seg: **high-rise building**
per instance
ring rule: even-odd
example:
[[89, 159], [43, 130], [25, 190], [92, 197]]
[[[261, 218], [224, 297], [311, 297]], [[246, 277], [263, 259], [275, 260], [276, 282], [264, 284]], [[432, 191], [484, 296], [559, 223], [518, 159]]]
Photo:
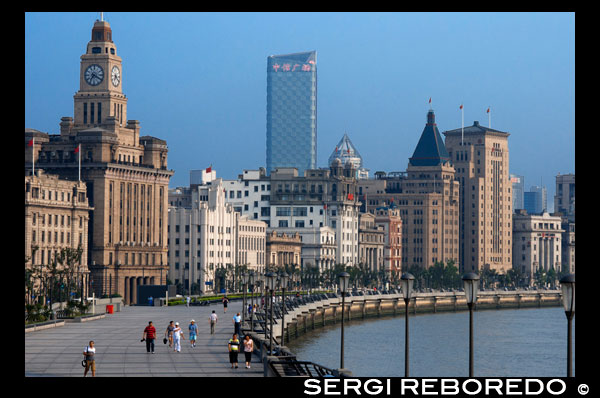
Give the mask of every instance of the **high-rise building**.
[[306, 169], [315, 169], [317, 165], [317, 88], [316, 51], [306, 52], [282, 55], [270, 55], [267, 60], [267, 122], [266, 157], [267, 174], [270, 174], [274, 169], [282, 167], [294, 167], [298, 169], [298, 173], [301, 177]]
[[547, 210], [547, 191], [545, 187], [535, 186], [531, 186], [530, 192], [524, 192], [524, 209], [530, 214], [541, 214]]
[[513, 190], [513, 213], [520, 209], [524, 209], [524, 176], [517, 175], [513, 174], [510, 174], [511, 181]]
[[575, 174], [568, 174], [560, 175], [560, 174], [556, 176], [556, 188], [554, 200], [554, 211], [559, 212], [569, 217], [574, 221], [575, 213]]
[[167, 169], [167, 142], [151, 136], [140, 136], [140, 121], [127, 119], [127, 99], [122, 90], [122, 59], [118, 56], [109, 22], [96, 20], [86, 50], [80, 60], [80, 87], [74, 96], [74, 117], [62, 117], [60, 125], [60, 135], [51, 135], [31, 129], [25, 129], [26, 142], [35, 138], [33, 148], [25, 147], [25, 174], [29, 175], [33, 156], [35, 160], [35, 167], [68, 180], [79, 181], [79, 159], [81, 159], [81, 181], [85, 183], [89, 205], [94, 210], [90, 213], [87, 263], [91, 273], [91, 282], [95, 296], [121, 294], [126, 304], [137, 304], [137, 286], [145, 284], [159, 285], [166, 283], [167, 261], [167, 205], [168, 184], [173, 171]]
[[381, 206], [396, 207], [402, 220], [401, 241], [401, 264], [405, 270], [415, 265], [425, 269], [439, 262], [453, 261], [459, 266], [459, 183], [455, 178], [455, 169], [450, 158], [436, 124], [434, 111], [430, 110], [427, 115], [427, 121], [409, 164], [406, 172], [375, 172], [375, 179], [358, 180], [360, 201], [366, 203], [366, 211], [375, 213]]
[[477, 272], [483, 268], [492, 269], [500, 273], [505, 273], [512, 268], [511, 244], [512, 240], [512, 186], [509, 176], [509, 162], [508, 139], [509, 133], [484, 127], [476, 120], [473, 125], [444, 132], [446, 139], [446, 147], [456, 170], [456, 176], [460, 183], [460, 244], [461, 272]]

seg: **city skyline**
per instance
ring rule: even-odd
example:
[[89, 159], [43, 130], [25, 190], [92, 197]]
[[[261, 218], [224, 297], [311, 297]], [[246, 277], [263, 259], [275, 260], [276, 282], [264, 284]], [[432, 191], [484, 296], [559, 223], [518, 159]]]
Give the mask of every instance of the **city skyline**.
[[[548, 191], [548, 207], [553, 207], [556, 174], [574, 173], [574, 13], [188, 13], [103, 13], [113, 29], [113, 37], [123, 61], [123, 93], [131, 100], [127, 119], [139, 120], [145, 133], [166, 139], [169, 150], [168, 168], [174, 171], [169, 187], [188, 185], [190, 170], [211, 166], [224, 178], [234, 178], [244, 170], [265, 167], [266, 107], [266, 59], [269, 55], [291, 53], [310, 48], [319, 52], [317, 167], [324, 167], [340, 136], [347, 133], [357, 147], [372, 178], [375, 171], [404, 171], [417, 144], [431, 99], [440, 132], [461, 128], [460, 104], [464, 105], [466, 127], [478, 120], [481, 125], [488, 126], [487, 107], [491, 107], [492, 128], [509, 132], [510, 173], [521, 175], [532, 183], [542, 180]], [[25, 13], [26, 127], [58, 135], [61, 116], [73, 116], [72, 96], [78, 85], [78, 57], [84, 51], [90, 25], [101, 13]]]

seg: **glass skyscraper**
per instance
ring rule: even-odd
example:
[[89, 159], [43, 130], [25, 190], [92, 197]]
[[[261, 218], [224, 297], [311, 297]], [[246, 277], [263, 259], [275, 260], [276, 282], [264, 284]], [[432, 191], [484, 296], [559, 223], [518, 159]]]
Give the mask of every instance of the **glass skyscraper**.
[[269, 56], [267, 61], [267, 141], [266, 162], [267, 174], [279, 167], [297, 167], [299, 176], [303, 176], [304, 170], [317, 167], [317, 92], [316, 51], [300, 53]]

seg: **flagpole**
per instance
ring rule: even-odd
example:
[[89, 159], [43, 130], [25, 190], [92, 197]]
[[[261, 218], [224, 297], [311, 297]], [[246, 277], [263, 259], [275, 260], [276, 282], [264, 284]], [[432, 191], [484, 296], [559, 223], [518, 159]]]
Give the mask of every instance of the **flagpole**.
[[80, 149], [81, 144], [78, 144], [78, 148], [79, 162], [79, 181], [81, 181], [81, 147]]
[[460, 108], [461, 110], [461, 146], [464, 146], [464, 109], [462, 103]]
[[488, 107], [488, 127], [491, 128], [491, 107]]
[[33, 138], [32, 141], [32, 176], [36, 175], [35, 174], [35, 154], [34, 150], [35, 144], [35, 138]]

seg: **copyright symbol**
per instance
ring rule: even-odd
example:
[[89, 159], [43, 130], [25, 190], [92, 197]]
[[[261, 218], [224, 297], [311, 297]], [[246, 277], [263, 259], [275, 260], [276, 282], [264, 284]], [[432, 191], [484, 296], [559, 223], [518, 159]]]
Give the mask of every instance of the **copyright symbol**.
[[585, 395], [589, 393], [589, 386], [585, 384], [580, 384], [578, 387], [578, 391], [580, 395]]

